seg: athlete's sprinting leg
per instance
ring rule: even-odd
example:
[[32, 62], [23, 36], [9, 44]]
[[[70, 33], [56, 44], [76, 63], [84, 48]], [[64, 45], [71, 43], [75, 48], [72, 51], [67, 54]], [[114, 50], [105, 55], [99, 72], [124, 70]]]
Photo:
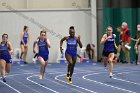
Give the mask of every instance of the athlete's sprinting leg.
[[47, 62], [45, 61], [44, 60], [42, 57], [38, 57], [39, 62], [41, 63], [40, 70], [40, 74], [39, 79], [43, 79], [44, 77], [45, 69], [47, 65]]
[[10, 63], [6, 63], [6, 61], [2, 59], [0, 59], [1, 71], [2, 78], [3, 82], [6, 82], [5, 76], [5, 72], [10, 73], [11, 65]]
[[113, 74], [113, 62], [112, 62], [114, 57], [114, 53], [110, 53], [108, 57], [108, 61], [110, 66], [109, 68], [110, 74], [110, 78], [112, 78]]
[[68, 71], [66, 77], [68, 80], [69, 84], [72, 84], [72, 76], [74, 69], [75, 64], [76, 62], [77, 56], [74, 58], [73, 58], [68, 54], [64, 55], [66, 56], [66, 60], [68, 61]]
[[48, 63], [49, 62], [45, 61], [45, 65], [42, 72], [43, 72], [43, 75], [42, 76], [44, 80], [45, 70], [46, 72], [46, 67]]
[[78, 57], [73, 57], [75, 58], [72, 58], [73, 63], [71, 64], [70, 73], [69, 83], [72, 84], [72, 77], [74, 70], [75, 65], [77, 58]]
[[102, 59], [102, 61], [104, 65], [104, 67], [107, 67], [108, 61], [107, 57], [104, 56]]
[[69, 54], [65, 54], [66, 59], [68, 63], [67, 72], [66, 78], [69, 79], [70, 77], [70, 71], [72, 64], [72, 58]]
[[66, 78], [69, 79], [70, 75], [70, 63], [68, 63], [67, 72]]
[[5, 77], [5, 70], [6, 64], [5, 60], [1, 59], [0, 61], [1, 69], [1, 74], [3, 82], [6, 82]]

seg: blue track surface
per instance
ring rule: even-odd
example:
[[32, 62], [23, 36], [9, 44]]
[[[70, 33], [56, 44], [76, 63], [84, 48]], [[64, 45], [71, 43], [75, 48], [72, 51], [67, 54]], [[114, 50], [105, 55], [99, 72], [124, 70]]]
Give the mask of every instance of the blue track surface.
[[98, 63], [99, 64], [93, 64], [89, 63], [91, 64], [76, 64], [74, 73], [72, 78], [73, 80], [73, 84], [71, 85], [68, 84], [66, 78], [65, 78], [67, 66], [67, 64], [49, 64], [46, 70], [45, 79], [41, 81], [38, 77], [39, 71], [39, 64], [16, 65], [12, 66], [10, 75], [6, 75], [6, 78], [7, 82], [3, 83], [1, 79], [0, 82], [0, 93], [140, 93], [140, 65], [136, 65], [138, 66], [132, 64], [128, 65], [129, 64], [124, 64], [118, 63], [120, 64], [115, 64], [114, 69], [114, 75], [112, 79], [109, 78], [109, 74], [108, 70], [105, 70], [102, 64]]

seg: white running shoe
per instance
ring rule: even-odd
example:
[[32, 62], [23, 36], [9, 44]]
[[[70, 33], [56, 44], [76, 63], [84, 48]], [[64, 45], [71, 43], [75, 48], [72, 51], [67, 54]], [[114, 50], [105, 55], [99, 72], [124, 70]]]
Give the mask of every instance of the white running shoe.
[[42, 75], [39, 75], [39, 79], [42, 80], [43, 79]]
[[34, 63], [36, 60], [35, 58], [32, 59]]
[[114, 77], [113, 76], [112, 72], [111, 74], [110, 72], [110, 78]]
[[34, 58], [32, 59], [34, 64], [36, 64], [36, 59]]

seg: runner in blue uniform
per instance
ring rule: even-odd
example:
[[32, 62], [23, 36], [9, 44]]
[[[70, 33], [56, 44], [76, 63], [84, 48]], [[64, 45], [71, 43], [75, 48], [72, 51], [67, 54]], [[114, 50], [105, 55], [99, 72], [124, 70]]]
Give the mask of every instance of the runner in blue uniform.
[[37, 54], [38, 60], [41, 64], [40, 72], [39, 79], [44, 79], [45, 68], [46, 68], [48, 62], [49, 50], [48, 48], [50, 48], [50, 42], [48, 38], [46, 36], [46, 31], [41, 31], [40, 34], [40, 36], [38, 40], [34, 42], [33, 48], [33, 52], [36, 53], [35, 48], [36, 43], [38, 46], [39, 51], [38, 49], [38, 56]]
[[11, 58], [11, 54], [13, 53], [13, 49], [11, 44], [8, 40], [8, 35], [7, 34], [3, 34], [2, 37], [2, 42], [0, 44], [0, 58], [1, 72], [3, 82], [6, 82], [5, 75], [5, 71], [8, 73], [10, 73], [11, 63], [12, 63]]
[[100, 43], [103, 44], [104, 44], [103, 55], [103, 60], [104, 58], [103, 62], [104, 60], [104, 65], [107, 66], [107, 62], [109, 62], [110, 67], [109, 68], [110, 74], [110, 78], [112, 78], [113, 74], [112, 75], [113, 65], [113, 61], [112, 63], [114, 56], [115, 46], [117, 48], [115, 41], [116, 36], [117, 35], [113, 34], [113, 28], [110, 26], [108, 26], [106, 30], [107, 30], [107, 34], [104, 34], [102, 38]]
[[75, 36], [75, 31], [74, 26], [72, 26], [69, 28], [69, 32], [70, 36], [65, 36], [65, 37], [61, 39], [60, 44], [60, 50], [62, 54], [63, 50], [63, 47], [62, 49], [63, 41], [65, 41], [66, 39], [67, 43], [67, 47], [65, 53], [66, 60], [68, 61], [68, 71], [66, 77], [68, 80], [69, 84], [72, 84], [72, 75], [74, 70], [75, 62], [76, 64], [77, 54], [77, 44], [79, 44], [80, 48], [82, 48], [82, 44], [80, 40], [80, 36]]
[[20, 44], [21, 48], [21, 54], [20, 58], [21, 60], [23, 55], [23, 57], [24, 63], [27, 64], [26, 59], [28, 48], [29, 37], [28, 28], [29, 30], [28, 26], [24, 26], [24, 30], [21, 34], [21, 40]]

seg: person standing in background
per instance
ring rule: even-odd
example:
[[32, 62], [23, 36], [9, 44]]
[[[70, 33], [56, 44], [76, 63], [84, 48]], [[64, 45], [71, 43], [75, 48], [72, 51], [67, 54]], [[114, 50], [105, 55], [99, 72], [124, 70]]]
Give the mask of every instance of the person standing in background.
[[122, 43], [122, 49], [125, 55], [126, 61], [126, 63], [130, 64], [130, 57], [129, 48], [128, 50], [126, 46], [129, 46], [130, 44], [131, 39], [130, 35], [130, 31], [126, 22], [123, 22], [122, 25], [121, 29], [122, 27], [122, 35], [121, 39]]
[[87, 44], [86, 49], [86, 58], [90, 60], [91, 59], [92, 59], [92, 63], [93, 62], [95, 58], [94, 53], [95, 49], [95, 45], [93, 44]]
[[122, 39], [121, 41], [122, 35], [122, 28], [121, 27], [117, 27], [117, 31], [119, 32], [119, 43], [117, 51], [117, 55], [116, 56], [119, 61], [120, 52], [122, 48]]
[[21, 40], [20, 44], [21, 48], [21, 53], [20, 58], [21, 60], [23, 56], [23, 58], [24, 64], [28, 64], [27, 63], [26, 59], [28, 50], [29, 36], [29, 32], [28, 34], [29, 27], [28, 26], [24, 26], [23, 32], [21, 34]]
[[135, 37], [135, 38], [137, 41], [135, 45], [136, 55], [136, 65], [140, 64], [140, 24], [138, 24], [137, 27], [137, 31]]

